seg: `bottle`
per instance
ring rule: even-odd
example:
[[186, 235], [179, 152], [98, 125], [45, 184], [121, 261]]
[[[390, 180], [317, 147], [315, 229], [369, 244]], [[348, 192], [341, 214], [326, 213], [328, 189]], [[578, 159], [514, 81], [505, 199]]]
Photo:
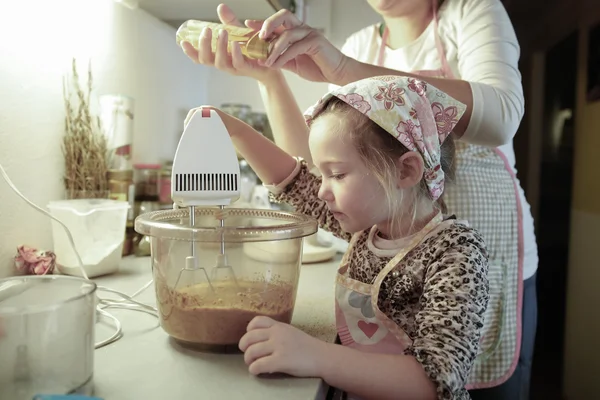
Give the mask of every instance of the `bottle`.
[[99, 97], [100, 112], [100, 120], [102, 124], [103, 130], [107, 138], [109, 150], [109, 168], [115, 170], [132, 170], [131, 157], [131, 149], [133, 141], [133, 131], [135, 102], [133, 98], [124, 95], [116, 94], [107, 94]]
[[109, 199], [124, 201], [128, 202], [130, 206], [127, 216], [126, 228], [124, 234], [124, 238], [122, 254], [123, 257], [132, 254], [132, 241], [135, 233], [134, 228], [134, 192], [135, 188], [133, 178], [133, 170], [109, 170], [107, 175], [109, 183]]
[[127, 201], [130, 205], [127, 218], [127, 227], [133, 227], [134, 219], [134, 203], [135, 189], [133, 177], [134, 170], [108, 170], [107, 175], [109, 186], [109, 199], [123, 201]]
[[196, 49], [198, 49], [200, 36], [204, 27], [209, 28], [213, 31], [211, 45], [213, 52], [217, 49], [217, 38], [219, 30], [226, 30], [228, 33], [228, 52], [231, 52], [231, 43], [238, 42], [240, 46], [242, 54], [251, 59], [267, 59], [270, 51], [270, 42], [259, 38], [259, 32], [249, 28], [208, 22], [195, 20], [188, 20], [179, 27], [176, 33], [176, 39], [178, 46], [183, 41], [187, 41]]

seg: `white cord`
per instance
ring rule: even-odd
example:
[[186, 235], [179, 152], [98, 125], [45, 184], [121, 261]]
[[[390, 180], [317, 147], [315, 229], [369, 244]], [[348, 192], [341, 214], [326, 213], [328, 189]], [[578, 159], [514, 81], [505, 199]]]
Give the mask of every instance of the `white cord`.
[[[150, 279], [145, 285], [130, 296], [124, 293], [102, 286], [97, 286], [97, 290], [112, 293], [123, 298], [118, 300], [108, 299], [101, 299], [98, 295], [99, 304], [96, 309], [99, 315], [112, 321], [115, 328], [115, 333], [110, 337], [102, 341], [95, 343], [95, 348], [97, 349], [119, 340], [122, 336], [122, 326], [119, 320], [111, 314], [104, 310], [107, 308], [119, 308], [148, 313], [158, 318], [158, 312], [155, 307], [142, 303], [133, 299], [147, 289], [154, 282]], [[85, 271], [81, 257], [77, 250], [71, 233], [67, 226], [61, 221], [42, 208], [31, 201], [22, 194], [13, 183], [0, 163], [0, 172], [6, 182], [13, 191], [29, 205], [46, 216], [60, 224], [64, 229], [78, 261], [78, 267], [82, 275], [85, 279], [89, 280], [87, 273]]]

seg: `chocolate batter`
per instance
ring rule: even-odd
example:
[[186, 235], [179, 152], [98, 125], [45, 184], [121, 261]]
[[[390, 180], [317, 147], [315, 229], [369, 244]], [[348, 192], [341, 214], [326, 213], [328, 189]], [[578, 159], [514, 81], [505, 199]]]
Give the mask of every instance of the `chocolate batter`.
[[173, 337], [181, 341], [205, 345], [230, 346], [236, 345], [245, 333], [248, 324], [256, 315], [264, 315], [285, 323], [290, 323], [292, 316], [295, 297], [295, 288], [290, 284], [253, 281], [238, 281], [238, 286], [231, 280], [213, 283], [214, 293], [206, 282], [174, 290], [161, 280], [156, 280], [156, 288], [163, 329]]

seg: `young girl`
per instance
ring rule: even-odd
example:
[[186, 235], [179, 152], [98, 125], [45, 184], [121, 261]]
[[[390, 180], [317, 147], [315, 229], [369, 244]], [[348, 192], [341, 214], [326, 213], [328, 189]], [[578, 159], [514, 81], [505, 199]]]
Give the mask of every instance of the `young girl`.
[[452, 174], [454, 148], [450, 134], [466, 107], [430, 85], [416, 79], [386, 76], [366, 79], [330, 92], [310, 110], [307, 119], [311, 155], [323, 178], [310, 173], [304, 160], [290, 156], [241, 121], [219, 111], [238, 150], [264, 182], [269, 182], [274, 199], [291, 204], [298, 211], [315, 217], [323, 228], [351, 242], [336, 278], [336, 322], [341, 345], [322, 342], [291, 326], [263, 317], [254, 318], [239, 345], [252, 374], [281, 372], [301, 377], [321, 377], [330, 385], [349, 394], [350, 398], [383, 399], [469, 399], [464, 387], [477, 353], [484, 313], [488, 303], [487, 254], [482, 237], [465, 223], [442, 215], [445, 179]]

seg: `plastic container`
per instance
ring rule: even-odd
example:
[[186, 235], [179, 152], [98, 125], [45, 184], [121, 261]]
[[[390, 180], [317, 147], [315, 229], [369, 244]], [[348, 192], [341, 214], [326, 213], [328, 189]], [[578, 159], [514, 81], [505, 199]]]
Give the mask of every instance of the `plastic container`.
[[[49, 203], [48, 207], [52, 215], [64, 223], [71, 231], [77, 250], [82, 258], [85, 270], [89, 278], [116, 272], [122, 257], [122, 251], [128, 210], [131, 206], [125, 201], [121, 201], [105, 199], [80, 199], [74, 200], [53, 201]], [[70, 275], [81, 276], [78, 260], [64, 229], [60, 224], [52, 219], [52, 230], [54, 246], [54, 251], [57, 257], [57, 268], [62, 273]]]
[[[222, 229], [216, 217], [217, 208], [196, 208], [194, 229], [190, 227], [190, 214], [188, 209], [159, 211], [139, 216], [134, 223], [136, 231], [150, 238], [154, 279], [161, 326], [172, 337], [181, 344], [197, 349], [220, 352], [237, 351], [238, 342], [246, 331], [247, 325], [255, 315], [265, 315], [286, 323], [291, 322], [296, 296], [301, 262], [303, 237], [317, 232], [317, 221], [300, 214], [268, 210], [230, 208]], [[232, 268], [216, 267], [223, 252], [226, 261], [219, 265], [226, 265]]]
[[179, 27], [176, 33], [176, 41], [179, 46], [182, 41], [189, 42], [194, 48], [198, 49], [198, 42], [203, 29], [208, 28], [212, 30], [212, 34], [211, 47], [214, 53], [217, 48], [217, 35], [220, 30], [226, 30], [228, 33], [228, 51], [231, 52], [231, 43], [238, 42], [243, 55], [251, 59], [267, 59], [270, 51], [270, 42], [259, 38], [259, 32], [249, 28], [195, 20], [188, 20]]
[[93, 389], [94, 343], [95, 308], [96, 304], [95, 298], [96, 284], [91, 281], [67, 276], [49, 275], [16, 277], [0, 280], [0, 361], [0, 399], [21, 400], [30, 400], [39, 394], [71, 394], [92, 395]]

